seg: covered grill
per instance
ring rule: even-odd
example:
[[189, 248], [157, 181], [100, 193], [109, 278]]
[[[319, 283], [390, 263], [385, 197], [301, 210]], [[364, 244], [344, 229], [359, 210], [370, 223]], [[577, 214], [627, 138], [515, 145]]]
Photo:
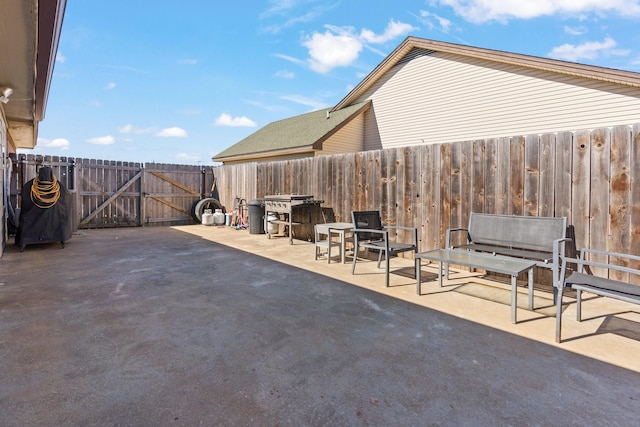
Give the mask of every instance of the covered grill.
[[[322, 204], [324, 200], [315, 200], [313, 195], [271, 195], [264, 197], [265, 214], [264, 218], [265, 230], [270, 239], [271, 236], [269, 224], [280, 224], [288, 226], [289, 243], [293, 244], [293, 227], [306, 223], [301, 221], [293, 221], [293, 217], [297, 210], [314, 206], [318, 206]], [[311, 223], [311, 215], [309, 212], [307, 223]]]

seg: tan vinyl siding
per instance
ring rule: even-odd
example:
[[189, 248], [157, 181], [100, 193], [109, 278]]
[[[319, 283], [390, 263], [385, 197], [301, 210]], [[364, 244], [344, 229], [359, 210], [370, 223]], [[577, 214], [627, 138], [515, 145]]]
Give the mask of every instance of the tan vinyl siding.
[[360, 115], [351, 120], [350, 122], [324, 142], [322, 146], [322, 151], [316, 153], [319, 155], [338, 154], [363, 151], [364, 147], [363, 139], [364, 119], [364, 115], [360, 113]]
[[[481, 59], [466, 58], [456, 55], [425, 51], [423, 55], [412, 55], [412, 60], [400, 62], [384, 76], [357, 101], [373, 100], [372, 112], [367, 115], [365, 136], [378, 130], [383, 148], [430, 143], [442, 143], [493, 137], [532, 134], [601, 127], [640, 122], [640, 89], [592, 79], [581, 78], [539, 70], [527, 69], [519, 66], [499, 64]], [[365, 149], [379, 148], [371, 138], [366, 137]]]
[[380, 133], [378, 128], [376, 114], [375, 109], [375, 105], [371, 105], [373, 106], [365, 113], [364, 118], [365, 122], [364, 129], [364, 150], [367, 151], [381, 149], [382, 147], [382, 143], [380, 139]]

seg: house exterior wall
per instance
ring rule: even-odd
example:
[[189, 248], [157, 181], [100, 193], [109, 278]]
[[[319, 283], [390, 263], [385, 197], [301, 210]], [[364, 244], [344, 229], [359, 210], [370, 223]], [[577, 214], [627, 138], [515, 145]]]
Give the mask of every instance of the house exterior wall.
[[321, 151], [316, 152], [316, 155], [322, 155], [339, 154], [353, 152], [358, 152], [364, 150], [364, 115], [361, 114], [353, 119], [346, 125], [325, 141]]
[[[355, 102], [372, 99], [373, 106], [366, 116], [365, 133], [365, 150], [460, 141], [503, 136], [536, 134], [579, 129], [590, 129], [640, 121], [640, 88], [532, 69], [421, 49], [414, 49]], [[379, 141], [373, 136], [379, 134]]]

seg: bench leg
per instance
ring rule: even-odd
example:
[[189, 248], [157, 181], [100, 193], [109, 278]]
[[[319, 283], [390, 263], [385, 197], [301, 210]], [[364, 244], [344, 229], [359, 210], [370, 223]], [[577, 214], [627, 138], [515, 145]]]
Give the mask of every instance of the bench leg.
[[577, 315], [577, 321], [580, 322], [581, 322], [581, 291], [580, 289], [576, 289], [576, 299], [577, 307], [576, 305]]
[[562, 306], [563, 288], [559, 289], [554, 287], [554, 291], [556, 292], [556, 335], [555, 339], [557, 343], [561, 343], [561, 326]]

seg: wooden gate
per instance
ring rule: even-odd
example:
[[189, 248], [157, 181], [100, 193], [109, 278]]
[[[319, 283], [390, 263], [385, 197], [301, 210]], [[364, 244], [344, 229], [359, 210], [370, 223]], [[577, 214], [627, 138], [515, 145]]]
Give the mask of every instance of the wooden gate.
[[13, 170], [10, 191], [10, 200], [19, 213], [22, 188], [25, 183], [36, 176], [40, 166], [50, 166], [60, 183], [68, 189], [73, 198], [73, 213], [74, 229], [83, 228], [100, 228], [149, 225], [174, 225], [191, 224], [195, 222], [192, 210], [197, 201], [208, 196], [214, 179], [213, 173], [199, 166], [160, 164], [154, 163], [144, 164], [131, 162], [109, 161], [48, 156], [22, 155], [17, 157], [12, 155]]

